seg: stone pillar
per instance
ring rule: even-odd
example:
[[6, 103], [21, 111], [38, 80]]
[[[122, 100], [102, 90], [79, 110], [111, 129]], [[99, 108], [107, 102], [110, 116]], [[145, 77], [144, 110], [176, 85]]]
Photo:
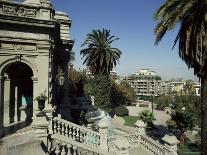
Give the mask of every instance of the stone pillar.
[[146, 126], [147, 126], [142, 120], [138, 120], [135, 124], [136, 130], [136, 135], [139, 135], [146, 134]]
[[146, 134], [146, 126], [147, 126], [142, 120], [138, 120], [135, 124], [136, 129], [136, 133], [138, 140], [138, 147], [140, 147], [141, 140], [141, 136], [139, 135], [142, 135]]
[[38, 108], [38, 105], [37, 100], [34, 99], [38, 96], [38, 91], [37, 93], [38, 89], [38, 78], [37, 77], [33, 77], [31, 78], [33, 82], [33, 119], [37, 118], [36, 117], [37, 112]]
[[3, 123], [4, 126], [8, 126], [9, 124], [9, 111], [10, 97], [10, 84], [11, 80], [8, 78], [7, 77], [4, 83], [4, 90], [1, 91], [4, 91], [4, 96], [3, 94], [4, 98], [4, 102], [3, 100], [4, 105], [2, 106], [4, 106], [3, 111], [4, 115], [2, 116], [4, 116]]
[[106, 121], [105, 120], [101, 120], [98, 124], [99, 130], [100, 136], [101, 134], [100, 141], [100, 147], [102, 150], [109, 151], [108, 146], [108, 125]]
[[177, 139], [175, 136], [165, 135], [162, 139], [164, 142], [164, 147], [165, 155], [178, 155], [177, 150], [178, 150], [177, 145], [178, 145], [180, 141], [178, 140]]
[[2, 76], [0, 76], [0, 138], [2, 136], [3, 132], [3, 127], [4, 113], [4, 79], [6, 79]]

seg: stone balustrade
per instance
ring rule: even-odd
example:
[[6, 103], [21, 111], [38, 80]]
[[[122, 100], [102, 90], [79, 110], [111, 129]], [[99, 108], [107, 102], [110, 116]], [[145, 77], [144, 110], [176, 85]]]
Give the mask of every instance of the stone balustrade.
[[68, 121], [62, 119], [58, 117], [56, 117], [52, 119], [52, 123], [51, 128], [53, 129], [48, 129], [53, 132], [50, 134], [54, 134], [61, 135], [67, 138], [72, 139], [75, 141], [89, 145], [97, 147], [101, 147], [100, 146], [101, 135], [98, 133], [91, 130], [78, 125]]
[[154, 140], [146, 135], [146, 133], [145, 129], [146, 125], [142, 121], [139, 120], [135, 123], [136, 127], [136, 133], [134, 134], [125, 136], [125, 139], [129, 142], [131, 147], [137, 147], [153, 155], [177, 155], [177, 145], [179, 142], [175, 136], [165, 135], [166, 136], [162, 138], [162, 140], [164, 143], [164, 145]]
[[125, 136], [126, 140], [130, 143], [131, 147], [138, 147], [147, 152], [150, 154], [157, 155], [164, 155], [164, 146], [158, 142], [155, 141], [146, 135], [141, 135], [131, 134], [133, 135], [129, 135]]
[[59, 155], [88, 155], [92, 154], [101, 155], [112, 155], [112, 153], [107, 152], [93, 146], [89, 146], [83, 143], [78, 142], [68, 138], [62, 135], [59, 135], [55, 134], [50, 137], [53, 139], [53, 145], [51, 149], [49, 150], [51, 150], [50, 154], [56, 153], [54, 154]]
[[151, 154], [156, 155], [164, 155], [164, 146], [160, 143], [155, 141], [146, 135], [140, 135], [140, 148]]

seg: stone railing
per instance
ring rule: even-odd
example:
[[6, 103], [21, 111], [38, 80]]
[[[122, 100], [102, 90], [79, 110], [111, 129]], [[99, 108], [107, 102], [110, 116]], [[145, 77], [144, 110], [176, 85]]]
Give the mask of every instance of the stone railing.
[[136, 125], [136, 134], [128, 135], [125, 136], [126, 141], [128, 141], [131, 148], [136, 147], [137, 147], [153, 155], [177, 155], [177, 145], [179, 142], [175, 136], [169, 135], [165, 135], [162, 139], [163, 143], [164, 141], [164, 146], [163, 144], [156, 141], [146, 135], [146, 133], [145, 129], [146, 125], [142, 121], [138, 120], [135, 125]]
[[107, 152], [93, 146], [89, 146], [83, 143], [78, 142], [73, 140], [65, 137], [66, 136], [60, 135], [55, 134], [51, 136], [52, 140], [53, 140], [53, 144], [50, 149], [50, 154], [63, 155], [87, 155], [91, 154], [102, 155], [112, 155], [111, 153]]
[[158, 142], [155, 141], [146, 135], [140, 135], [140, 148], [151, 154], [158, 155], [164, 155], [164, 146]]
[[155, 141], [146, 135], [141, 135], [131, 134], [133, 135], [129, 135], [125, 136], [125, 137], [129, 143], [130, 143], [131, 147], [138, 147], [147, 152], [150, 154], [157, 155], [164, 155], [164, 146], [158, 142]]
[[61, 117], [56, 117], [54, 118], [53, 118], [51, 123], [49, 126], [49, 130], [51, 135], [55, 134], [63, 136], [69, 139], [71, 139], [78, 142], [86, 144], [91, 146], [100, 147], [101, 135], [97, 132], [95, 132], [91, 130], [73, 123], [60, 118]]

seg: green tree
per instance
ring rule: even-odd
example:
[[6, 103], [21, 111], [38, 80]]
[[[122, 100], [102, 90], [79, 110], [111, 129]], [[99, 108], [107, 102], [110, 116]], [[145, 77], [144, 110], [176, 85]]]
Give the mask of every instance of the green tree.
[[166, 0], [166, 2], [162, 5], [160, 7], [155, 13], [154, 18], [158, 23], [155, 29], [155, 44], [158, 44], [163, 37], [167, 31], [171, 30], [178, 24], [180, 24], [180, 28], [176, 38], [175, 37], [174, 47], [177, 42], [179, 43], [179, 55], [185, 62], [189, 68], [194, 68], [194, 72], [201, 80], [201, 140], [202, 154], [207, 154], [207, 109], [207, 70], [206, 66], [207, 62], [207, 54], [206, 56], [207, 50], [207, 0]]
[[117, 83], [112, 82], [112, 91], [111, 95], [112, 95], [111, 99], [112, 107], [115, 107], [121, 105], [130, 105], [134, 102], [136, 102], [137, 96], [136, 98], [136, 93], [129, 83], [125, 82], [127, 81], [123, 81], [119, 84], [115, 84]]
[[170, 102], [170, 96], [168, 95], [162, 95], [160, 96], [155, 98], [154, 102], [157, 104], [157, 109], [159, 109], [163, 110], [164, 108], [169, 106]]
[[111, 47], [111, 45], [114, 41], [120, 39], [115, 37], [115, 36], [110, 34], [110, 30], [102, 29], [104, 30], [92, 30], [92, 32], [88, 34], [82, 46], [87, 46], [87, 47], [81, 50], [80, 53], [84, 59], [83, 64], [85, 64], [90, 67], [92, 73], [95, 77], [94, 85], [95, 95], [95, 105], [103, 109], [108, 111], [111, 107], [110, 103], [111, 95], [111, 86], [110, 79], [109, 75], [114, 66], [116, 66], [119, 61], [119, 59], [121, 55], [121, 51], [120, 49]]
[[147, 124], [148, 127], [151, 127], [153, 124], [153, 120], [155, 120], [155, 118], [153, 114], [150, 110], [143, 110], [145, 111], [141, 111], [138, 115], [138, 118], [143, 121], [143, 122]]
[[179, 139], [182, 144], [184, 143], [184, 131], [188, 129], [192, 129], [194, 126], [194, 121], [192, 117], [192, 115], [187, 112], [179, 111], [175, 111], [177, 112], [172, 113], [171, 117], [172, 121], [176, 122], [176, 128], [179, 129], [180, 133]]
[[111, 83], [107, 75], [95, 75], [94, 80], [95, 85], [94, 86], [95, 96], [94, 94], [95, 100], [95, 106], [103, 110], [107, 111], [107, 112], [111, 110], [111, 102], [110, 104], [111, 96]]
[[103, 75], [108, 75], [113, 68], [113, 67], [117, 65], [117, 61], [118, 62], [122, 52], [117, 48], [115, 48], [111, 47], [111, 45], [114, 41], [119, 39], [112, 35], [111, 37], [110, 32], [110, 30], [102, 29], [104, 30], [92, 30], [92, 32], [88, 34], [82, 46], [87, 46], [87, 47], [81, 50], [80, 53], [83, 57], [81, 58], [85, 58], [83, 64], [85, 64], [90, 67], [91, 70], [94, 75], [100, 74]]

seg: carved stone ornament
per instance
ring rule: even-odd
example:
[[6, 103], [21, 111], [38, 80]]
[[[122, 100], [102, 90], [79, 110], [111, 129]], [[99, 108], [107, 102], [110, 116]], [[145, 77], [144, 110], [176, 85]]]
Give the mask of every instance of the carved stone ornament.
[[20, 62], [22, 58], [22, 57], [21, 53], [20, 55], [15, 55], [15, 60], [18, 62]]
[[36, 14], [37, 10], [29, 8], [27, 8], [20, 6], [21, 7], [17, 6], [13, 6], [7, 5], [2, 4], [2, 11], [4, 14], [11, 15], [20, 16], [24, 17], [35, 18], [36, 16]]
[[13, 46], [14, 50], [19, 51], [23, 51], [24, 49], [24, 45], [20, 44], [13, 44]]

